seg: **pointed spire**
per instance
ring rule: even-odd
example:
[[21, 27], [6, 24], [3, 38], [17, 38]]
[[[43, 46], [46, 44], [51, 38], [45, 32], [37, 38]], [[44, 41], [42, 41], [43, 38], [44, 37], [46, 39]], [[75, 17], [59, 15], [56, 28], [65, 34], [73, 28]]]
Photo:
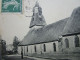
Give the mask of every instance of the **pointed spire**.
[[39, 4], [37, 0], [35, 6], [35, 7], [39, 7]]
[[46, 24], [45, 20], [42, 14], [42, 9], [39, 5], [38, 0], [33, 8], [33, 14], [32, 19], [30, 24], [30, 28], [34, 26], [45, 26]]

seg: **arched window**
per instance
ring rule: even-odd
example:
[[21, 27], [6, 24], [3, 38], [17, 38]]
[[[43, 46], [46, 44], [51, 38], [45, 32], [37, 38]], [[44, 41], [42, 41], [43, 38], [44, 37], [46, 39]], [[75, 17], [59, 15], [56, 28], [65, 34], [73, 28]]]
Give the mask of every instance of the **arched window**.
[[53, 43], [53, 47], [55, 52], [56, 52], [56, 45], [57, 44]]
[[79, 47], [79, 38], [76, 34], [75, 37], [75, 47]]
[[24, 47], [24, 55], [25, 53], [25, 45]]
[[36, 44], [34, 47], [35, 53], [37, 51], [36, 48]]
[[27, 53], [28, 51], [28, 45], [27, 47]]
[[66, 48], [69, 48], [69, 41], [66, 37], [65, 42]]
[[44, 52], [46, 52], [46, 45], [44, 43], [43, 48], [44, 46]]

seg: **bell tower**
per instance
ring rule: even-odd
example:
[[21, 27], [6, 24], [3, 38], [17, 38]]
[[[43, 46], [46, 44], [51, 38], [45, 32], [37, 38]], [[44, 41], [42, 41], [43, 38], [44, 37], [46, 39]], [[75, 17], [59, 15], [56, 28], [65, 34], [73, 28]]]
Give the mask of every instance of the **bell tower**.
[[38, 2], [36, 2], [35, 6], [33, 8], [33, 13], [30, 25], [29, 29], [30, 28], [40, 28], [46, 25], [45, 19], [44, 18], [42, 14], [42, 8], [40, 7]]

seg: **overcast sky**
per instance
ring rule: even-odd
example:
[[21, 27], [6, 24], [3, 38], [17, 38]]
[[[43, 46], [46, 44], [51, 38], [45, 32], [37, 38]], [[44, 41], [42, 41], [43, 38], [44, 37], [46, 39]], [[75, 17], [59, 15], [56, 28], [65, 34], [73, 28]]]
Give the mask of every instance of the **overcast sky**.
[[[29, 27], [31, 19], [30, 17], [25, 17], [27, 16], [31, 16], [32, 13], [32, 7], [35, 5], [35, 1], [37, 0], [23, 0], [23, 12], [21, 13], [1, 13], [0, 11], [0, 33], [2, 37], [2, 39], [6, 40], [7, 44], [11, 44], [13, 41], [14, 36], [16, 36], [20, 39], [18, 40], [22, 40], [29, 30]], [[53, 23], [62, 19], [64, 19], [70, 16], [74, 8], [76, 8], [80, 6], [80, 0], [39, 0], [39, 4], [42, 8], [43, 14], [45, 19], [47, 23], [48, 24], [49, 24]], [[1, 4], [1, 0], [0, 0], [0, 4]], [[31, 8], [31, 9], [29, 9], [27, 8]], [[0, 8], [1, 10], [1, 5]]]

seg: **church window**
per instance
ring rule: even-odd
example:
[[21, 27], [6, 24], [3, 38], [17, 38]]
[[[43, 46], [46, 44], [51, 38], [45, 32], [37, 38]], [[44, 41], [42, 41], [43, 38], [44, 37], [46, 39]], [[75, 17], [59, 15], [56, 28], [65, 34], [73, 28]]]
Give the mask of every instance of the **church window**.
[[27, 53], [28, 51], [28, 45], [27, 47]]
[[34, 47], [35, 53], [37, 51], [36, 48], [36, 44]]
[[76, 34], [75, 37], [75, 47], [79, 47], [79, 38]]
[[69, 41], [66, 37], [65, 42], [66, 48], [69, 48]]
[[44, 52], [46, 52], [46, 45], [44, 43], [43, 48], [44, 46]]
[[56, 52], [56, 45], [57, 44], [53, 43], [54, 52]]

